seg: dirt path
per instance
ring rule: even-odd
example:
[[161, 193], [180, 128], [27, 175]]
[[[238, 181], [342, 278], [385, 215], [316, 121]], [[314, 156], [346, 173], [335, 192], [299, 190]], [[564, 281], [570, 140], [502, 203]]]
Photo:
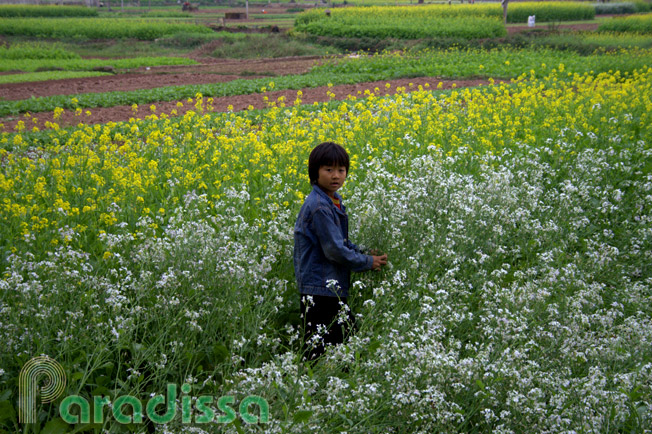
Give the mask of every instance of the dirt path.
[[593, 31], [598, 29], [600, 23], [583, 23], [565, 24], [556, 24], [553, 26], [546, 24], [535, 24], [535, 28], [528, 27], [528, 25], [523, 25], [515, 26], [511, 25], [507, 27], [508, 34], [523, 33], [521, 32], [532, 31], [533, 29], [540, 30], [546, 30], [552, 27], [556, 29], [583, 31]]
[[129, 73], [109, 76], [56, 80], [37, 82], [4, 84], [0, 84], [0, 97], [5, 100], [19, 100], [35, 97], [116, 91], [126, 91], [178, 85], [205, 84], [225, 82], [240, 78], [251, 78], [267, 76], [302, 74], [306, 72], [319, 61], [321, 57], [312, 56], [310, 57], [293, 57], [273, 59], [220, 59], [200, 58], [200, 65], [161, 66], [145, 67], [137, 69]]
[[[81, 115], [76, 115], [74, 111], [66, 110], [56, 122], [52, 112], [48, 112], [23, 115], [19, 117], [0, 119], [0, 123], [4, 124], [4, 131], [12, 131], [20, 120], [24, 121], [28, 129], [34, 126], [44, 129], [46, 122], [55, 122], [60, 126], [76, 125], [81, 122], [85, 124], [101, 124], [109, 122], [127, 121], [132, 117], [143, 118], [154, 113], [158, 115], [169, 114], [176, 109], [179, 116], [190, 110], [195, 110], [194, 105], [180, 100], [184, 107], [177, 107], [177, 101], [142, 104], [135, 115], [131, 106], [119, 106], [104, 108], [89, 108], [90, 115], [86, 115], [86, 108]], [[396, 93], [397, 87], [405, 87], [406, 91], [417, 90], [419, 86], [435, 88], [441, 83], [443, 89], [467, 87], [488, 84], [487, 80], [472, 79], [462, 80], [445, 80], [435, 77], [422, 77], [406, 79], [387, 80], [349, 85], [325, 86], [314, 88], [302, 89], [302, 103], [324, 102], [329, 100], [328, 92], [335, 94], [334, 100], [345, 99], [348, 95], [363, 96], [366, 90], [383, 95]], [[291, 105], [297, 97], [297, 90], [282, 90], [260, 94], [240, 95], [214, 98], [213, 104], [213, 112], [226, 112], [231, 105], [234, 111], [246, 110], [251, 107], [258, 109], [267, 108], [266, 96], [270, 102], [276, 101], [282, 96], [285, 100], [286, 105]], [[157, 108], [154, 112], [149, 108], [153, 105]], [[388, 82], [390, 87], [386, 88]]]

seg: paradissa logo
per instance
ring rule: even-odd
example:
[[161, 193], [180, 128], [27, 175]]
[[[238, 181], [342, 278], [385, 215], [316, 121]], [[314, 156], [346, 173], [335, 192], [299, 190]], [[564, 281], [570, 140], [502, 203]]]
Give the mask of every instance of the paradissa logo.
[[[40, 390], [42, 403], [53, 402], [64, 392], [66, 382], [65, 373], [61, 365], [54, 360], [45, 356], [35, 358], [26, 363], [21, 371], [19, 379], [19, 418], [22, 423], [32, 423], [36, 421], [36, 394]], [[195, 399], [189, 395], [191, 387], [188, 383], [181, 386], [181, 414], [182, 423], [230, 423], [238, 417], [234, 408], [235, 400], [234, 396], [221, 396], [215, 403], [220, 413], [218, 416], [213, 408], [214, 396], [200, 396]], [[117, 397], [113, 402], [106, 396], [93, 396], [93, 423], [104, 423], [105, 406], [109, 409], [117, 422], [123, 424], [137, 424], [143, 422], [143, 402], [138, 398], [129, 395]], [[171, 422], [177, 415], [177, 384], [167, 384], [166, 396], [157, 395], [148, 400], [145, 406], [146, 415], [154, 423], [163, 424]], [[87, 399], [77, 395], [72, 395], [63, 399], [59, 407], [61, 418], [68, 424], [91, 423], [90, 404]], [[259, 396], [251, 395], [244, 398], [237, 407], [242, 420], [247, 423], [267, 423], [269, 419], [269, 407], [267, 401]], [[41, 381], [45, 384], [39, 389], [38, 385]], [[195, 416], [193, 421], [193, 406], [195, 411]]]
[[[19, 375], [19, 420], [23, 423], [33, 423], [37, 421], [35, 411], [37, 391], [40, 392], [42, 404], [55, 401], [64, 391], [66, 382], [65, 372], [59, 363], [52, 359], [46, 356], [41, 356], [29, 360], [23, 367]], [[38, 386], [41, 381], [45, 384], [39, 389]]]
[[[182, 423], [229, 423], [235, 420], [237, 415], [233, 407], [236, 399], [232, 396], [222, 396], [217, 401], [217, 407], [222, 414], [216, 417], [215, 412], [211, 405], [215, 399], [211, 396], [197, 396], [194, 407], [199, 414], [192, 421], [192, 396], [185, 395], [181, 397]], [[138, 399], [129, 395], [118, 397], [112, 404], [108, 397], [94, 396], [93, 423], [104, 423], [104, 407], [111, 408], [113, 416], [119, 424], [143, 423], [143, 403]], [[147, 416], [153, 423], [162, 424], [171, 422], [176, 415], [177, 384], [168, 384], [166, 397], [157, 395], [148, 400], [145, 408]], [[90, 403], [84, 398], [76, 395], [72, 395], [65, 398], [61, 403], [59, 408], [62, 419], [69, 424], [84, 423], [90, 423]], [[262, 397], [251, 395], [241, 401], [238, 408], [242, 420], [247, 423], [265, 423], [269, 421], [269, 409], [267, 401]], [[190, 384], [184, 384], [181, 388], [182, 393], [186, 394], [190, 393], [191, 388]], [[251, 412], [250, 406], [258, 406], [259, 417]], [[71, 414], [71, 408], [79, 407], [79, 414]], [[124, 412], [125, 408], [131, 407], [131, 412]], [[162, 414], [159, 408], [164, 409]]]

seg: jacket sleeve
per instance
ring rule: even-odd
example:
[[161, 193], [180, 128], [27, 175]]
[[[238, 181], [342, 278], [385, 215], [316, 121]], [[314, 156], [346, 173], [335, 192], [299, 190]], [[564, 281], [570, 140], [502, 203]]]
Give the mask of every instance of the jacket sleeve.
[[353, 271], [363, 271], [371, 269], [373, 265], [373, 257], [363, 254], [351, 247], [352, 243], [344, 240], [340, 227], [336, 224], [330, 211], [320, 207], [314, 212], [312, 220], [314, 227], [314, 231], [318, 238], [325, 256], [329, 260], [339, 264], [345, 266]]
[[355, 244], [348, 240], [346, 240], [345, 243], [346, 246], [351, 249], [359, 253], [366, 254], [364, 250]]

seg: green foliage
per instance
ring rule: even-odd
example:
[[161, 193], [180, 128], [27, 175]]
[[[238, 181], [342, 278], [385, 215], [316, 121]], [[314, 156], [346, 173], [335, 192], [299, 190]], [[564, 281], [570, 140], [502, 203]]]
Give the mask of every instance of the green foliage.
[[631, 33], [597, 32], [575, 32], [545, 36], [532, 41], [531, 43], [538, 46], [545, 46], [560, 50], [572, 50], [581, 54], [590, 54], [599, 50], [613, 50], [621, 48], [637, 47], [642, 48], [652, 48], [652, 36], [635, 34]]
[[167, 36], [156, 40], [156, 44], [166, 47], [179, 48], [195, 48], [202, 45], [220, 38], [222, 36], [217, 33], [205, 33], [183, 32], [171, 36]]
[[95, 8], [72, 6], [58, 6], [36, 5], [0, 5], [0, 17], [7, 18], [30, 17], [95, 17], [99, 15]]
[[579, 56], [575, 53], [545, 49], [525, 49], [521, 50], [501, 47], [489, 50], [473, 49], [425, 50], [402, 53], [388, 53], [354, 59], [335, 59], [329, 63], [313, 67], [312, 73], [322, 72], [345, 76], [352, 74], [367, 74], [371, 77], [377, 76], [381, 79], [424, 76], [438, 76], [455, 78], [478, 76], [512, 78], [533, 72], [537, 75], [545, 74], [551, 69], [560, 67], [568, 73], [582, 73], [592, 71], [596, 73], [612, 70], [619, 70], [624, 73], [652, 66], [651, 51], [637, 48], [611, 53], [594, 54], [589, 56]]
[[73, 52], [66, 50], [58, 44], [51, 44], [39, 42], [29, 42], [27, 43], [19, 43], [8, 46], [6, 45], [0, 46], [0, 59], [78, 59], [81, 57]]
[[[595, 18], [595, 9], [590, 3], [574, 2], [517, 2], [515, 3], [510, 3], [508, 9], [508, 15], [507, 19], [508, 23], [526, 23], [529, 15], [535, 15], [537, 22], [591, 20]], [[500, 13], [502, 17], [502, 8]]]
[[138, 57], [136, 58], [106, 59], [25, 59], [9, 60], [5, 61], [0, 64], [0, 71], [17, 71], [33, 72], [39, 70], [65, 70], [69, 71], [76, 70], [86, 71], [99, 68], [130, 69], [146, 66], [173, 65], [182, 65], [197, 64], [193, 60], [185, 58], [165, 57]]
[[648, 0], [633, 0], [633, 2], [636, 6], [637, 10], [637, 12], [648, 12], [652, 10], [652, 1]]
[[594, 3], [595, 10], [597, 15], [610, 14], [610, 15], [621, 14], [630, 14], [638, 12], [636, 4], [632, 2], [621, 2], [617, 3]]
[[[152, 41], [140, 40], [128, 38], [120, 39], [103, 39], [83, 40], [69, 39], [62, 43], [69, 50], [74, 52], [85, 58], [111, 59], [115, 58], [132, 57], [143, 57], [166, 56], [180, 57], [185, 55], [184, 51], [190, 51], [192, 47], [187, 50], [179, 49], [172, 49], [159, 43], [169, 37], [163, 37]], [[212, 35], [201, 33], [208, 36]]]
[[[344, 32], [351, 36], [361, 36], [361, 31], [345, 30], [341, 27], [359, 28], [378, 34], [381, 30], [373, 30], [373, 27], [386, 28], [386, 32], [400, 32], [404, 30], [409, 36], [410, 30], [424, 34], [428, 33], [433, 36], [453, 37], [457, 36], [466, 37], [470, 25], [467, 20], [475, 21], [476, 32], [485, 31], [492, 37], [495, 24], [478, 19], [483, 16], [486, 20], [491, 17], [502, 22], [503, 12], [499, 3], [490, 4], [434, 5], [419, 7], [398, 6], [378, 7], [343, 8], [332, 9], [330, 18], [320, 9], [316, 8], [301, 14], [295, 19], [295, 28], [324, 36], [326, 28], [332, 32], [330, 36], [343, 36]], [[519, 2], [510, 4], [507, 14], [507, 23], [525, 23], [530, 15], [535, 15], [538, 22], [590, 20], [595, 17], [595, 8], [588, 3], [570, 2]], [[455, 28], [459, 19], [459, 27], [465, 29], [454, 32], [445, 29]], [[385, 37], [399, 37], [390, 33]], [[443, 25], [442, 31], [435, 30]]]
[[219, 38], [220, 44], [211, 52], [211, 56], [221, 58], [256, 58], [260, 57], [273, 58], [292, 56], [321, 56], [329, 54], [333, 54], [338, 51], [330, 46], [330, 49], [322, 46], [312, 44], [308, 42], [303, 42], [285, 35], [247, 34], [243, 36]]
[[[334, 49], [346, 52], [357, 52], [361, 51], [368, 52], [380, 52], [390, 48], [395, 45], [403, 47], [410, 41], [389, 38], [381, 39], [365, 37], [356, 38], [327, 36], [319, 36], [306, 33], [295, 33], [293, 37], [313, 43], [330, 47], [334, 47]], [[436, 38], [437, 41], [442, 38]], [[469, 40], [464, 39], [465, 42]]]
[[431, 37], [458, 37], [467, 39], [497, 37], [507, 34], [501, 20], [492, 17], [438, 18], [417, 17], [382, 19], [372, 16], [365, 16], [313, 21], [301, 26], [297, 26], [297, 30], [320, 36], [348, 37], [359, 38], [365, 37], [377, 39], [393, 38], [404, 39], [417, 39]]
[[[437, 38], [421, 39], [410, 45], [398, 40], [388, 40], [378, 41], [384, 43], [381, 51], [370, 48], [372, 52], [382, 51], [382, 49], [393, 50], [399, 50], [408, 48], [412, 50], [427, 49], [468, 49], [475, 50], [482, 49], [486, 50], [509, 47], [532, 50], [541, 49], [550, 49], [562, 51], [572, 51], [583, 56], [631, 47], [652, 48], [652, 36], [644, 35], [609, 32], [579, 32], [571, 31], [555, 32], [535, 31], [533, 32], [519, 32], [511, 34], [504, 38], [476, 40], [466, 40], [458, 38]], [[348, 41], [355, 40], [343, 38]]]
[[131, 38], [145, 40], [153, 40], [157, 38], [182, 32], [191, 33], [212, 33], [211, 28], [195, 24], [140, 20], [124, 19], [98, 18], [79, 19], [71, 18], [56, 18], [48, 19], [26, 18], [24, 19], [0, 19], [0, 32], [5, 35], [38, 37], [55, 38], [77, 38], [96, 39]]
[[647, 14], [645, 15], [639, 15], [617, 18], [612, 19], [603, 23], [599, 26], [598, 31], [629, 32], [647, 34], [652, 34], [652, 14]]
[[13, 83], [35, 82], [40, 81], [56, 80], [73, 78], [96, 77], [100, 76], [113, 75], [108, 73], [93, 71], [44, 71], [42, 72], [38, 72], [18, 74], [4, 74], [0, 75], [0, 84]]

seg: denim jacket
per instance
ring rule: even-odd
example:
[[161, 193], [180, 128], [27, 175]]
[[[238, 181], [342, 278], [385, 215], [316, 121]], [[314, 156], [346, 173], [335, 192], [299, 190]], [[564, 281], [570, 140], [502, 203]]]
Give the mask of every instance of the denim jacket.
[[[296, 221], [294, 232], [295, 245], [294, 250], [294, 268], [300, 294], [347, 297], [350, 283], [350, 271], [363, 271], [371, 269], [373, 264], [373, 258], [362, 253], [359, 248], [348, 240], [348, 218], [345, 207], [341, 202], [341, 197], [335, 192], [335, 197], [340, 200], [341, 210], [334, 204], [329, 196], [317, 185], [313, 185], [313, 191], [307, 196]], [[337, 286], [332, 289], [327, 287], [329, 280], [337, 280]]]

